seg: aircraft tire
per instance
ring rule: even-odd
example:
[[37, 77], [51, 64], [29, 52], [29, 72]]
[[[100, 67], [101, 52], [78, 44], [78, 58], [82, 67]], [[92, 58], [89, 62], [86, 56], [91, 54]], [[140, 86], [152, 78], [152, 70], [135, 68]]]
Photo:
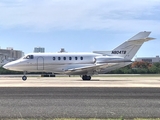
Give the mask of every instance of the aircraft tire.
[[89, 80], [91, 80], [91, 76], [83, 75], [82, 78], [84, 81]]
[[27, 76], [22, 76], [22, 80], [25, 81], [27, 80]]
[[91, 80], [91, 76], [87, 76], [87, 80]]
[[44, 77], [49, 77], [49, 74], [44, 74]]
[[51, 74], [50, 77], [57, 77], [53, 74]]

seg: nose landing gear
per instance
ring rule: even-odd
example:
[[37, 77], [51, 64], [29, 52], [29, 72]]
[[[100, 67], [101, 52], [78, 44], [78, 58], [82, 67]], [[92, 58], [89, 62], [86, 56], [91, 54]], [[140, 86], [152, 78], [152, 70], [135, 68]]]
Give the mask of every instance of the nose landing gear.
[[27, 76], [23, 75], [25, 76], [22, 76], [22, 80], [25, 81], [27, 80]]
[[25, 81], [27, 80], [26, 71], [24, 71], [24, 76], [22, 76], [22, 80]]

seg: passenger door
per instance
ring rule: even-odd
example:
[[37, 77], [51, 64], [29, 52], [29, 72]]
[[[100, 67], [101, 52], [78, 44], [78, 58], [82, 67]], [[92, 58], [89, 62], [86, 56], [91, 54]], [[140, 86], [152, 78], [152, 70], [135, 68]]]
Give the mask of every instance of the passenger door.
[[37, 60], [37, 70], [44, 70], [44, 58], [42, 57], [38, 57]]

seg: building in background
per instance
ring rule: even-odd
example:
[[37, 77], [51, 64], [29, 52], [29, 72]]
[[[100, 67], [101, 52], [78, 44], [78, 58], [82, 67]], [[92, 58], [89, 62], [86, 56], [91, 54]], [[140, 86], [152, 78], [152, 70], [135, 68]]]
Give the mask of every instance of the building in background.
[[143, 61], [151, 63], [155, 63], [160, 62], [160, 57], [158, 56], [154, 57], [143, 57], [135, 58], [135, 61]]
[[1, 66], [7, 63], [8, 62], [12, 62], [10, 61], [16, 60], [22, 57], [23, 55], [24, 57], [24, 53], [23, 52], [19, 50], [15, 50], [11, 47], [7, 47], [6, 49], [0, 49], [0, 66]]
[[44, 53], [45, 52], [45, 48], [41, 47], [35, 47], [34, 50], [35, 53]]

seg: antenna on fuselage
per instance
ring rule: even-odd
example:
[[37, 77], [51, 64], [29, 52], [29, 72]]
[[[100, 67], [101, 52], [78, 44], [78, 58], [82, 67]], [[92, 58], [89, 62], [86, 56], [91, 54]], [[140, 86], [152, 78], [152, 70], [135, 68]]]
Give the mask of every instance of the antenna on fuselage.
[[64, 48], [60, 48], [62, 49], [57, 53], [62, 53], [66, 52]]

